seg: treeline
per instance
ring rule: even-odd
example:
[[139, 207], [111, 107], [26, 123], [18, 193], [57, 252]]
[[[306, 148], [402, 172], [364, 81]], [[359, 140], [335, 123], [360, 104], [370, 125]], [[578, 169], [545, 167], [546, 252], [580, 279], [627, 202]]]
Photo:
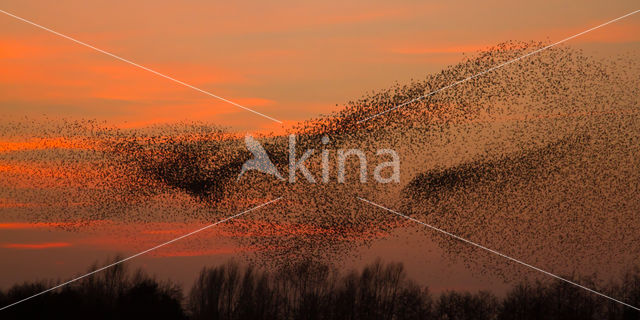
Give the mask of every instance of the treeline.
[[[169, 281], [159, 281], [140, 270], [130, 271], [126, 264], [119, 264], [54, 290], [43, 294], [27, 301], [15, 305], [0, 312], [0, 319], [158, 319], [185, 319], [185, 314], [182, 306], [183, 296], [183, 291], [180, 286]], [[61, 281], [38, 281], [30, 283], [17, 284], [5, 291], [0, 291], [0, 305], [5, 306], [44, 291], [58, 285]], [[119, 256], [112, 261], [122, 260]], [[90, 270], [97, 270], [96, 264]]]
[[[327, 265], [309, 262], [285, 267], [275, 271], [268, 271], [232, 262], [215, 267], [203, 269], [186, 298], [180, 285], [167, 281], [159, 281], [140, 270], [130, 272], [125, 265], [118, 265], [9, 308], [0, 312], [1, 319], [223, 319], [446, 319], [450, 320], [479, 319], [640, 319], [640, 312], [562, 281], [538, 282], [524, 282], [516, 286], [502, 299], [486, 291], [475, 293], [453, 291], [435, 295], [408, 278], [402, 264], [376, 261], [360, 270], [344, 274]], [[599, 290], [604, 293], [634, 306], [640, 305], [640, 270], [634, 269], [617, 282]], [[0, 308], [52, 287], [57, 283], [41, 281], [16, 285], [5, 291], [0, 291]], [[582, 279], [581, 283], [595, 288], [593, 281]]]

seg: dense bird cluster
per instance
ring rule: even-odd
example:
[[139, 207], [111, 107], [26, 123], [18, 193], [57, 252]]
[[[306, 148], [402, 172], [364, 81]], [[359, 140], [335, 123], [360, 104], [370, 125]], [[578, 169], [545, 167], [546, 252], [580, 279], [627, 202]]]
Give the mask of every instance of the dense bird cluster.
[[[295, 184], [258, 172], [249, 172], [238, 180], [242, 164], [251, 157], [244, 144], [243, 137], [228, 130], [205, 124], [182, 124], [133, 130], [119, 129], [91, 121], [39, 123], [18, 122], [4, 128], [3, 136], [38, 136], [35, 146], [56, 143], [57, 148], [34, 148], [2, 152], [3, 177], [16, 183], [2, 189], [2, 197], [19, 203], [11, 213], [37, 221], [71, 220], [89, 225], [95, 220], [140, 221], [215, 221], [281, 195], [284, 201], [223, 225], [241, 245], [257, 249], [258, 254], [247, 256], [260, 262], [286, 263], [307, 258], [331, 260], [411, 223], [357, 200], [361, 196], [493, 249], [557, 272], [612, 270], [604, 266], [636, 264], [640, 248], [639, 187], [640, 163], [638, 109], [640, 98], [640, 71], [635, 58], [597, 60], [569, 47], [555, 47], [432, 95], [428, 93], [544, 46], [540, 43], [507, 42], [479, 53], [427, 78], [372, 93], [346, 104], [340, 112], [301, 122], [287, 133], [296, 134], [298, 158], [308, 148], [316, 151], [306, 162], [317, 183], [308, 183], [300, 173]], [[401, 183], [379, 184], [371, 179], [365, 184], [358, 182], [358, 162], [354, 157], [348, 161], [346, 183], [336, 181], [336, 149], [360, 149], [367, 155], [369, 175], [377, 163], [376, 150], [384, 148], [395, 149], [401, 160]], [[411, 229], [436, 241], [453, 256], [486, 270], [497, 270], [507, 275], [523, 271], [505, 265], [505, 261], [446, 237], [419, 227]], [[257, 137], [284, 178], [288, 178], [288, 136], [271, 134]], [[322, 149], [331, 153], [330, 182], [320, 182]], [[367, 118], [426, 94], [425, 98], [363, 122]], [[29, 163], [27, 176], [17, 164]], [[44, 205], [35, 211], [29, 204]], [[258, 231], [247, 220], [259, 224]]]

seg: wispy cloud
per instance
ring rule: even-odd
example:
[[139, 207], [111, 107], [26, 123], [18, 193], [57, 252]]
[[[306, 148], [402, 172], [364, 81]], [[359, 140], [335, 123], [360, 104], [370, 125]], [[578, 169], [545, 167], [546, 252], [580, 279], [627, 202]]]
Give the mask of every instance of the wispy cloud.
[[72, 245], [71, 243], [67, 242], [46, 242], [44, 243], [9, 243], [0, 245], [4, 248], [13, 249], [18, 249], [35, 250], [44, 249], [57, 248], [68, 247]]

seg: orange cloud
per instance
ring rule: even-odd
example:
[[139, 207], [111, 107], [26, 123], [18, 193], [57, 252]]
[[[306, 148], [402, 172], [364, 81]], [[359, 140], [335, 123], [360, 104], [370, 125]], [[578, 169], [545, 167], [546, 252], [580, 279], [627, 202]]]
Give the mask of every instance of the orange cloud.
[[10, 243], [1, 245], [3, 248], [16, 249], [21, 249], [34, 250], [43, 249], [56, 248], [67, 247], [71, 246], [71, 243], [65, 242], [49, 242], [45, 243], [32, 243], [28, 244], [16, 243]]
[[[332, 229], [315, 227], [309, 224], [291, 223], [271, 223], [255, 220], [234, 219], [230, 224], [234, 227], [231, 228], [223, 227], [208, 231], [209, 234], [228, 238], [245, 237], [282, 236], [291, 235], [335, 234], [338, 232]], [[155, 235], [161, 235], [165, 234], [178, 235], [185, 234], [195, 229], [202, 227], [204, 225], [186, 225], [182, 224], [178, 229], [175, 223], [165, 224], [159, 224], [147, 224], [146, 227], [151, 228], [141, 232], [142, 234]]]
[[[607, 26], [601, 30], [597, 30], [580, 37], [574, 39], [573, 41], [585, 43], [621, 43], [640, 42], [640, 23], [631, 20], [626, 23], [620, 24], [612, 24]], [[566, 31], [567, 36], [581, 31], [574, 31]]]
[[13, 223], [0, 223], [0, 229], [31, 229], [44, 228], [62, 226], [66, 224], [61, 223], [37, 223], [19, 222], [15, 222]]
[[[60, 114], [59, 107], [63, 110], [62, 116], [108, 118], [120, 122], [126, 119], [137, 124], [124, 127], [189, 120], [213, 119], [217, 116], [241, 111], [240, 109], [149, 72], [60, 39], [38, 35], [16, 39], [0, 35], [0, 88], [4, 92], [0, 100], [8, 106], [7, 114]], [[271, 100], [258, 97], [250, 97], [229, 93], [219, 86], [246, 85], [250, 82], [245, 75], [246, 69], [218, 66], [208, 63], [178, 62], [144, 63], [140, 63], [176, 79], [230, 99], [242, 105], [252, 107], [274, 104]], [[154, 119], [148, 120], [149, 115], [154, 115]]]
[[487, 45], [461, 45], [457, 46], [412, 46], [396, 47], [389, 50], [394, 53], [411, 55], [430, 54], [463, 53], [468, 53], [475, 52], [487, 49]]
[[94, 220], [96, 221], [78, 222], [8, 222], [0, 223], [0, 229], [6, 229], [10, 230], [15, 229], [33, 229], [50, 228], [67, 227], [90, 226], [105, 225], [109, 222], [105, 220]]
[[[347, 241], [354, 240], [372, 239], [388, 236], [388, 232], [377, 230], [368, 231], [364, 233], [348, 232], [331, 228], [323, 228], [301, 223], [277, 223], [254, 220], [235, 219], [227, 224], [218, 226], [162, 248], [152, 254], [159, 257], [184, 256], [196, 256], [250, 252], [275, 249], [267, 246], [250, 246], [236, 242], [239, 238], [256, 237], [293, 237], [309, 235], [326, 235]], [[122, 223], [106, 224], [90, 236], [81, 239], [78, 243], [87, 246], [105, 248], [111, 250], [124, 250], [134, 252], [144, 250], [204, 227], [207, 223], [191, 222], [187, 223], [177, 222], [150, 222], [133, 225]], [[392, 225], [400, 225], [399, 222]]]
[[90, 164], [79, 164], [71, 166], [56, 166], [55, 164], [39, 163], [0, 163], [0, 185], [27, 188], [32, 188], [36, 186], [39, 188], [49, 188], [63, 186], [69, 187], [74, 186], [78, 186], [91, 187], [100, 184], [104, 179], [105, 173], [91, 167]]
[[[36, 207], [40, 205], [35, 203], [30, 203], [18, 202], [11, 199], [0, 199], [0, 208], [19, 208]], [[1, 223], [0, 225], [0, 229], [2, 229]]]
[[15, 142], [17, 141], [0, 141], [0, 152], [7, 152], [18, 151], [33, 150], [56, 149], [92, 149], [89, 143], [85, 140], [59, 137], [60, 138], [33, 138], [27, 141]]
[[77, 49], [70, 45], [59, 41], [51, 36], [44, 34], [40, 34], [36, 36], [31, 36], [26, 42], [24, 37], [17, 38], [8, 36], [5, 34], [0, 39], [0, 59], [6, 60], [11, 59], [39, 58], [48, 57], [52, 55], [60, 55], [67, 54]]
[[258, 249], [247, 247], [220, 247], [220, 248], [197, 250], [183, 250], [177, 249], [166, 251], [168, 250], [163, 250], [153, 251], [150, 256], [159, 257], [190, 257], [199, 256], [222, 255], [226, 255], [239, 253], [244, 252], [253, 252]]

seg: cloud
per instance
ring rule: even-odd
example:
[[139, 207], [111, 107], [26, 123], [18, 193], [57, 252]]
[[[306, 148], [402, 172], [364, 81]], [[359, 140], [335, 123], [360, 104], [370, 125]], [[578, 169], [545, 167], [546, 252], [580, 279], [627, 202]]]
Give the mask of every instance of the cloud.
[[68, 247], [73, 244], [66, 242], [46, 242], [44, 243], [11, 243], [3, 244], [1, 248], [15, 249], [19, 249], [34, 250], [54, 248]]
[[402, 46], [389, 49], [391, 52], [399, 54], [415, 55], [426, 54], [437, 54], [460, 53], [470, 53], [482, 50], [488, 47], [485, 45], [462, 45], [454, 46], [456, 45], [448, 46], [437, 45], [435, 46], [419, 46], [412, 45], [408, 46]]
[[24, 151], [29, 150], [61, 149], [67, 149], [71, 150], [76, 149], [92, 149], [84, 139], [78, 139], [59, 137], [54, 138], [33, 138], [26, 141], [0, 141], [0, 152]]
[[163, 250], [154, 251], [150, 254], [155, 257], [191, 257], [200, 256], [223, 255], [228, 255], [235, 254], [243, 252], [252, 252], [256, 250], [256, 249], [248, 247], [238, 247], [230, 246], [228, 247], [223, 247], [208, 249], [185, 250], [175, 249], [167, 251]]
[[0, 230], [4, 229], [5, 230], [30, 229], [56, 228], [65, 227], [81, 227], [79, 226], [87, 227], [92, 226], [103, 225], [108, 222], [104, 220], [94, 220], [96, 221], [76, 222], [4, 222], [0, 223]]

